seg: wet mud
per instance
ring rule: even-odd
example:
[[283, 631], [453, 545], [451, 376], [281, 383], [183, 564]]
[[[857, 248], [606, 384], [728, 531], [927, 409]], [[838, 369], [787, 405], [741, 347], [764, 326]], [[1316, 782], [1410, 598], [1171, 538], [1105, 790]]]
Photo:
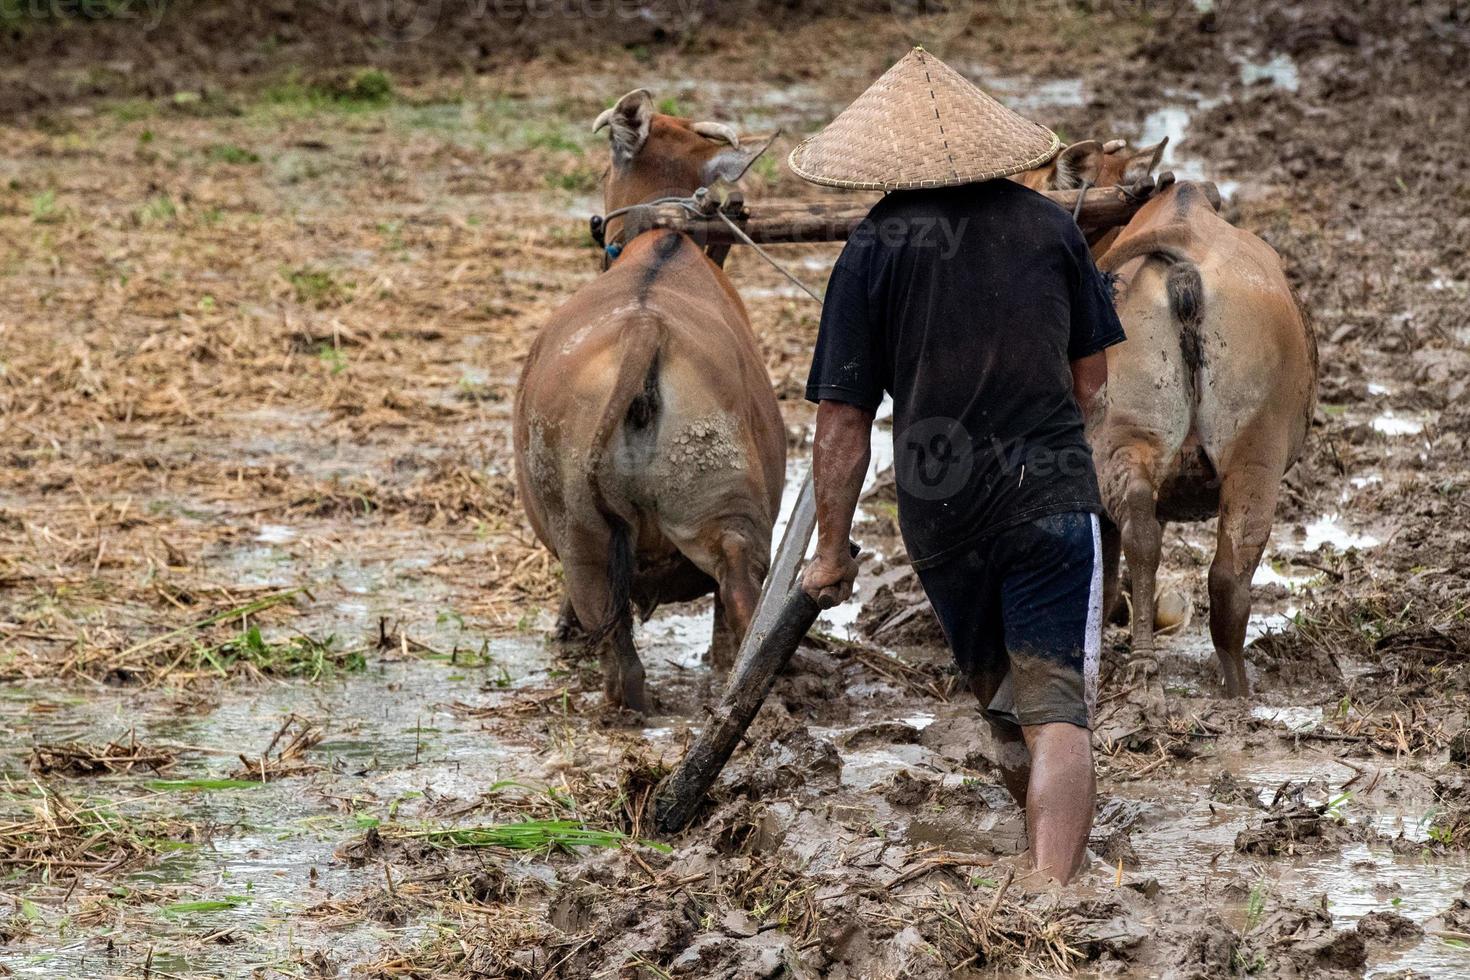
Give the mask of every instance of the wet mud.
[[[1249, 702], [1220, 698], [1204, 589], [1214, 524], [1168, 526], [1160, 581], [1180, 615], [1160, 649], [1170, 715], [1151, 715], [1126, 679], [1127, 629], [1108, 627], [1096, 734], [1101, 793], [1090, 867], [1072, 890], [1049, 891], [1026, 868], [1024, 819], [1000, 786], [994, 747], [948, 657], [898, 540], [885, 424], [856, 531], [867, 552], [857, 597], [818, 623], [689, 832], [662, 840], [651, 829], [651, 789], [679, 756], [721, 683], [703, 660], [711, 638], [709, 602], [662, 608], [637, 631], [655, 708], [643, 718], [605, 710], [596, 663], [551, 640], [561, 590], [556, 566], [533, 541], [515, 501], [508, 428], [515, 375], [538, 324], [598, 267], [587, 229], [605, 153], [587, 125], [608, 100], [641, 83], [673, 109], [793, 140], [824, 122], [913, 40], [914, 23], [886, 6], [822, 19], [801, 6], [730, 29], [646, 32], [619, 47], [521, 36], [522, 48], [469, 53], [444, 33], [389, 51], [361, 37], [314, 45], [298, 14], [276, 14], [277, 46], [247, 44], [215, 66], [196, 57], [200, 32], [234, 5], [153, 34], [154, 67], [126, 70], [113, 29], [69, 34], [10, 63], [0, 169], [0, 970], [17, 976], [422, 977], [1460, 976], [1470, 972], [1470, 677], [1465, 380], [1470, 363], [1467, 14], [1445, 2], [1177, 6], [1158, 12], [1047, 4], [924, 22], [940, 55], [1067, 138], [1172, 139], [1163, 167], [1220, 184], [1226, 215], [1280, 250], [1321, 342], [1321, 397], [1305, 457], [1287, 477], [1271, 545], [1254, 583]], [[800, 398], [817, 320], [812, 304], [758, 258], [736, 251], [727, 265], [754, 322], [789, 429], [791, 483], [806, 470], [813, 414]], [[809, 284], [822, 284], [836, 248], [792, 245], [779, 253]], [[774, 162], [753, 171], [751, 196], [817, 196]], [[242, 38], [273, 16], [253, 5]]]

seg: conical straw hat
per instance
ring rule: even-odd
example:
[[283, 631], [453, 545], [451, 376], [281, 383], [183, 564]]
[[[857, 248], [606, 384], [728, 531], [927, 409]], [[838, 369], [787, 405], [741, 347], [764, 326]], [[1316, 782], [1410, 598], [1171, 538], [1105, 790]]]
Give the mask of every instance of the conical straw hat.
[[1052, 158], [1062, 145], [1054, 133], [1006, 108], [923, 48], [914, 48], [819, 133], [800, 144], [788, 157], [794, 173], [814, 183], [851, 189], [892, 190], [951, 186], [1003, 177], [1040, 166]]

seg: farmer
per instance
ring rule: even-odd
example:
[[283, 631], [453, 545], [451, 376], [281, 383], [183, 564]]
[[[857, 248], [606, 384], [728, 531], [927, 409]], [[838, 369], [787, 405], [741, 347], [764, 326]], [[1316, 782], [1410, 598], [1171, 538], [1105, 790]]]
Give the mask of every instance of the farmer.
[[1004, 783], [1026, 813], [1032, 858], [1038, 870], [1065, 884], [1083, 864], [1096, 796], [1089, 727], [1095, 699], [1101, 624], [1100, 498], [1083, 420], [1100, 409], [1106, 374], [1104, 349], [1125, 339], [1107, 287], [1070, 215], [1040, 195], [1002, 177], [1046, 164], [1060, 147], [1054, 134], [1004, 108], [923, 49], [914, 49], [823, 130], [791, 153], [796, 173], [818, 184], [889, 192], [851, 237], [831, 275], [806, 395], [818, 404], [813, 465], [818, 518], [818, 551], [802, 576], [805, 590], [820, 601], [841, 602], [850, 596], [858, 569], [847, 548], [854, 512], [869, 463], [871, 426], [885, 391], [892, 396], [900, 527], [908, 554], [998, 742]]

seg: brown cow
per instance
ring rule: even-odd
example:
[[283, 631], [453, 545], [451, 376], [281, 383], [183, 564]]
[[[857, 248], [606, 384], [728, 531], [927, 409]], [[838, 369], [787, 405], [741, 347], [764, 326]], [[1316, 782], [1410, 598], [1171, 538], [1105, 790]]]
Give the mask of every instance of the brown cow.
[[[562, 561], [567, 586], [563, 622], [585, 625], [602, 658], [607, 701], [642, 712], [648, 707], [642, 666], [630, 635], [633, 603], [646, 616], [659, 602], [688, 600], [715, 592], [715, 639], [710, 653], [718, 666], [726, 666], [749, 624], [769, 560], [770, 541], [784, 483], [785, 435], [775, 396], [742, 302], [724, 273], [688, 236], [670, 231], [651, 231], [621, 243], [621, 220], [607, 222], [607, 241], [622, 249], [607, 271], [581, 289], [553, 315], [532, 346], [516, 393], [514, 432], [518, 484], [535, 535]], [[610, 127], [612, 160], [603, 189], [607, 211], [665, 196], [685, 196], [719, 178], [738, 179], [752, 160], [730, 128], [657, 114], [649, 93], [638, 89], [599, 117], [594, 128]]]
[[[1152, 199], [1100, 254], [1099, 268], [1117, 277], [1117, 306], [1128, 340], [1109, 350], [1105, 412], [1088, 425], [1106, 508], [1116, 525], [1105, 538], [1105, 603], [1116, 601], [1119, 548], [1127, 555], [1134, 600], [1132, 625], [1135, 662], [1154, 678], [1155, 583], [1164, 521], [1197, 521], [1219, 516], [1216, 553], [1209, 572], [1211, 633], [1228, 697], [1248, 694], [1243, 648], [1250, 607], [1250, 581], [1268, 541], [1282, 477], [1300, 455], [1315, 406], [1318, 354], [1314, 334], [1286, 279], [1279, 256], [1265, 241], [1220, 219], [1199, 185], [1181, 182]], [[1099, 185], [1116, 179], [1104, 168]]]

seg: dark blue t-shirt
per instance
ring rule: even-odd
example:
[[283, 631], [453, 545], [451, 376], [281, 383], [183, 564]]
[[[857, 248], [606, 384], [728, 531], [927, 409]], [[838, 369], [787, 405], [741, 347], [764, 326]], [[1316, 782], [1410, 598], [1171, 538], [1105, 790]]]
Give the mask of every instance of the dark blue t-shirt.
[[831, 275], [806, 394], [811, 401], [835, 400], [875, 409], [886, 390], [894, 399], [895, 466], [901, 530], [915, 567], [933, 566], [963, 551], [986, 535], [1042, 516], [1072, 510], [1101, 512], [1096, 476], [1073, 391], [1070, 363], [1124, 340], [1109, 288], [1070, 215], [1048, 199], [1010, 180], [996, 180], [962, 187], [889, 193], [850, 238]]

